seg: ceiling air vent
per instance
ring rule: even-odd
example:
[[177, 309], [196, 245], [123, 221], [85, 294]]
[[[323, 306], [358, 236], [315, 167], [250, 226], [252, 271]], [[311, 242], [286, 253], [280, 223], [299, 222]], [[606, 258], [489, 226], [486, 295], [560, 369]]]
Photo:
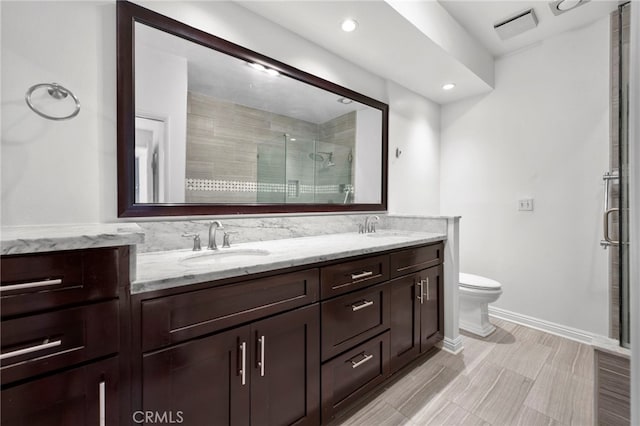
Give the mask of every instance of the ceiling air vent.
[[538, 23], [538, 20], [533, 9], [529, 9], [494, 25], [494, 28], [502, 40], [506, 40], [536, 27]]

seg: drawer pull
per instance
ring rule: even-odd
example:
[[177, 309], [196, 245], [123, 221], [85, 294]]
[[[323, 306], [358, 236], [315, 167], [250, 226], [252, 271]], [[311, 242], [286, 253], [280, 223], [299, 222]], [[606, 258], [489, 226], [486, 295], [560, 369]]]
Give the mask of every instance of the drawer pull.
[[260, 360], [258, 364], [260, 368], [260, 374], [263, 378], [265, 374], [265, 337], [263, 334], [258, 340], [258, 341], [260, 345]]
[[373, 275], [373, 272], [371, 271], [363, 271], [362, 273], [356, 274], [351, 274], [351, 279], [353, 280], [357, 280], [365, 278]]
[[106, 426], [106, 384], [103, 379], [99, 384], [99, 426]]
[[49, 280], [45, 280], [33, 282], [3, 286], [0, 287], [0, 292], [16, 290], [35, 288], [48, 286], [57, 285], [62, 283], [62, 279], [51, 279]]
[[423, 290], [424, 282], [423, 280], [420, 280], [417, 285], [419, 289], [418, 292], [419, 293], [417, 297], [422, 305], [424, 302], [424, 294]]
[[372, 301], [362, 300], [364, 301], [359, 302], [359, 304], [352, 304], [351, 307], [353, 312], [358, 311], [367, 307], [374, 305], [374, 302]]
[[34, 352], [42, 350], [47, 349], [61, 345], [62, 341], [60, 340], [56, 340], [51, 342], [50, 343], [48, 339], [44, 339], [46, 340], [41, 344], [34, 346], [13, 351], [1, 354], [0, 355], [0, 360], [2, 360], [17, 356]]
[[241, 368], [240, 372], [241, 378], [241, 384], [244, 386], [246, 383], [246, 342], [242, 342], [239, 348], [240, 348], [241, 356]]
[[361, 354], [365, 357], [359, 361], [355, 361], [351, 360], [352, 366], [354, 369], [364, 364], [372, 359], [373, 359], [373, 355], [368, 355], [364, 353]]

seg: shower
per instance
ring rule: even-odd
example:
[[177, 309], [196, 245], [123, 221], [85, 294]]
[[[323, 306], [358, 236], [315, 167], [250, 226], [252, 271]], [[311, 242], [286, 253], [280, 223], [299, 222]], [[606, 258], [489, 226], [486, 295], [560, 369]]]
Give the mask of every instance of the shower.
[[332, 159], [333, 157], [333, 152], [318, 152], [316, 153], [309, 153], [309, 158], [317, 162], [322, 162], [324, 163], [322, 167], [323, 169], [335, 166], [335, 164]]

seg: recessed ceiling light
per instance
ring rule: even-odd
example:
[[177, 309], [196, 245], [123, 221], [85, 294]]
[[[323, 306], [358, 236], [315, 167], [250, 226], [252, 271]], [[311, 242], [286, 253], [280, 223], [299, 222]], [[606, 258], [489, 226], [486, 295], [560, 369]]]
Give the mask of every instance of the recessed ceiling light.
[[444, 90], [450, 90], [456, 87], [457, 86], [453, 83], [447, 83], [442, 86], [443, 91]]
[[357, 29], [358, 25], [357, 21], [349, 18], [343, 21], [341, 25], [342, 30], [346, 32], [351, 32]]
[[346, 98], [343, 97], [338, 99], [337, 102], [344, 104], [349, 104], [353, 102], [353, 100]]
[[257, 70], [264, 71], [267, 69], [262, 65], [257, 63], [248, 63], [248, 65]]
[[591, 0], [556, 0], [549, 3], [550, 8], [554, 15], [558, 15], [583, 5]]

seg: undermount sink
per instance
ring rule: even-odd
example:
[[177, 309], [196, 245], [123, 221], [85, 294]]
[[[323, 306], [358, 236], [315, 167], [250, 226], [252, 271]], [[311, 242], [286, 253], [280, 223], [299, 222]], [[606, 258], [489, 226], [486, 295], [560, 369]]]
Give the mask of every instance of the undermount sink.
[[258, 256], [265, 256], [270, 254], [269, 250], [259, 249], [235, 249], [230, 249], [210, 250], [199, 252], [195, 252], [180, 260], [182, 263], [195, 264], [201, 264], [208, 263], [230, 259], [250, 258]]

